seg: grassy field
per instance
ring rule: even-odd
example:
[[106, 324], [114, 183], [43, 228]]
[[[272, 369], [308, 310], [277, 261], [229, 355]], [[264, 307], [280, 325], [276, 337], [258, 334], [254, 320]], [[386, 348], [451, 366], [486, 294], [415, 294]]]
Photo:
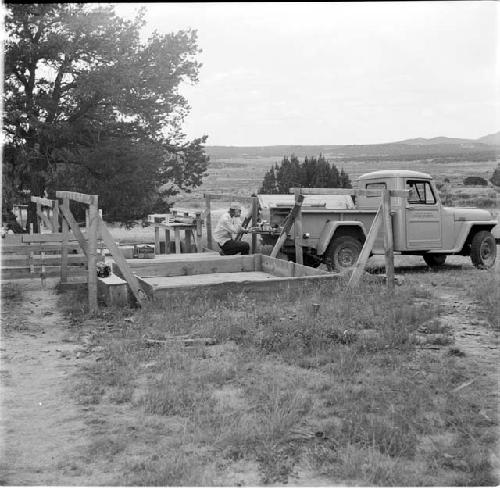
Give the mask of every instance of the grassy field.
[[[231, 193], [243, 196], [248, 196], [259, 189], [264, 175], [274, 163], [281, 162], [282, 157], [278, 156], [271, 158], [237, 158], [229, 160], [219, 159], [210, 162], [208, 176], [201, 187], [197, 189], [190, 194], [182, 195], [178, 204], [193, 206], [200, 206], [204, 192]], [[408, 169], [430, 173], [437, 182], [443, 182], [447, 178], [452, 189], [463, 187], [463, 179], [468, 176], [478, 176], [489, 179], [497, 165], [495, 161], [485, 162], [459, 161], [455, 162], [431, 162], [427, 160], [405, 161], [340, 161], [332, 160], [339, 168], [343, 167], [353, 182], [363, 173], [385, 169]]]
[[[73, 331], [84, 337], [94, 353], [75, 379], [74, 399], [93, 412], [96, 423], [88, 422], [94, 440], [89, 452], [69, 461], [75, 470], [84, 474], [89, 465], [103, 459], [114, 465], [114, 483], [122, 485], [227, 485], [234, 486], [271, 484], [324, 485], [441, 486], [498, 485], [496, 450], [498, 446], [498, 356], [492, 358], [486, 375], [484, 364], [456, 342], [460, 332], [446, 323], [447, 312], [436, 291], [444, 287], [459, 295], [475, 289], [469, 309], [475, 318], [484, 317], [483, 327], [499, 336], [499, 272], [480, 272], [466, 264], [439, 272], [406, 272], [404, 282], [391, 297], [380, 283], [365, 282], [352, 292], [341, 281], [335, 287], [316, 287], [274, 296], [215, 295], [179, 296], [135, 310], [108, 310], [90, 319], [75, 303], [85, 303], [81, 296], [63, 296], [61, 300], [74, 325]], [[216, 346], [184, 347], [183, 342], [161, 342], [173, 337], [214, 337]], [[468, 315], [453, 316], [464, 328], [471, 319]]]

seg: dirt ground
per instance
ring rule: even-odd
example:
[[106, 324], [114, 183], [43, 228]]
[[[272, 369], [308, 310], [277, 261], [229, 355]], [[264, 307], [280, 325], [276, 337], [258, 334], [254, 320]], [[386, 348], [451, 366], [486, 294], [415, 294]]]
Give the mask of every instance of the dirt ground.
[[[72, 327], [70, 318], [63, 316], [57, 308], [57, 296], [54, 289], [57, 280], [48, 281], [42, 290], [40, 281], [18, 280], [17, 284], [22, 287], [24, 299], [20, 301], [5, 301], [2, 305], [1, 380], [1, 448], [0, 485], [115, 485], [116, 474], [105, 461], [90, 457], [84, 469], [72, 461], [91, 449], [93, 429], [89, 426], [111, 421], [104, 412], [79, 405], [71, 394], [74, 378], [86, 362], [98, 360], [95, 352], [87, 353], [84, 340]], [[499, 409], [493, 393], [498, 386], [499, 333], [491, 328], [482, 317], [483, 310], [466, 288], [454, 286], [450, 281], [450, 274], [463, 273], [463, 279], [467, 281], [467, 273], [473, 269], [468, 260], [453, 257], [446, 268], [423, 279], [421, 286], [430, 291], [443, 307], [443, 313], [440, 320], [452, 327], [456, 346], [466, 353], [464, 360], [477, 375], [474, 381], [484, 384], [484, 392], [491, 397], [487, 410], [480, 413], [487, 417]], [[396, 260], [396, 273], [405, 280], [417, 282], [422, 275], [423, 265], [399, 266]], [[322, 484], [309, 473], [308, 479], [289, 480], [289, 484]], [[500, 475], [500, 461], [497, 452], [491, 454], [491, 462]], [[499, 261], [495, 271], [500, 272]], [[436, 346], [435, 354], [441, 353]]]

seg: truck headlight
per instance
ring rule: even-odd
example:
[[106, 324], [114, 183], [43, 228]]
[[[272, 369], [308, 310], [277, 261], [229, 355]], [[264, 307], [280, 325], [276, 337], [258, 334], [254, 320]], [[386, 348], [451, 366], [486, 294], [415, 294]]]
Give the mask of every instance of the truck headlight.
[[308, 233], [304, 233], [303, 236], [304, 239], [308, 239], [310, 236], [310, 234]]

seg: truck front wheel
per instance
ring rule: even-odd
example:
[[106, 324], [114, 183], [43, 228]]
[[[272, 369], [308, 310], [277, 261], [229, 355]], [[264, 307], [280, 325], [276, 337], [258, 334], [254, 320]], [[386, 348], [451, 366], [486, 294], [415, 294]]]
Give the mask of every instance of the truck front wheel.
[[362, 249], [362, 243], [357, 239], [351, 236], [342, 236], [334, 239], [330, 244], [326, 252], [326, 263], [329, 270], [342, 271], [350, 268], [355, 265]]
[[446, 254], [425, 254], [424, 253], [423, 258], [426, 264], [430, 267], [436, 267], [440, 266], [444, 264], [446, 260]]
[[470, 254], [471, 260], [474, 266], [479, 269], [486, 269], [490, 268], [494, 265], [496, 257], [496, 244], [495, 239], [489, 231], [480, 231], [474, 235], [471, 244], [471, 249]]

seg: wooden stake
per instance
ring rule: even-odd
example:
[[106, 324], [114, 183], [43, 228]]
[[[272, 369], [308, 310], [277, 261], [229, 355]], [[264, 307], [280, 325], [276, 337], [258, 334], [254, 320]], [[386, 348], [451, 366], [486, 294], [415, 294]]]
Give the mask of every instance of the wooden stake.
[[205, 200], [205, 204], [206, 208], [205, 217], [207, 233], [207, 246], [209, 249], [213, 249], [212, 236], [212, 229], [211, 212], [211, 208], [210, 195], [205, 194], [207, 195], [204, 196]]
[[[303, 263], [303, 250], [301, 245], [302, 233], [302, 217], [301, 206], [300, 204], [295, 218], [294, 227], [295, 256], [296, 263], [302, 265]], [[295, 189], [295, 205], [297, 205], [298, 199], [301, 194], [301, 189]]]
[[[256, 227], [257, 226], [258, 216], [258, 198], [256, 197], [252, 197], [252, 227]], [[255, 254], [257, 246], [257, 235], [258, 234], [252, 233], [251, 240], [251, 254]]]
[[97, 249], [99, 225], [98, 202], [98, 196], [94, 194], [94, 199], [88, 208], [88, 218], [87, 237], [88, 277], [88, 290], [89, 312], [94, 314], [98, 309], [98, 302], [97, 298], [98, 294], [97, 286]]
[[[61, 283], [66, 283], [68, 275], [68, 250], [69, 230], [68, 223], [67, 219], [63, 218], [62, 221], [62, 232], [63, 236], [61, 252], [61, 256], [60, 279]], [[63, 213], [71, 214], [70, 213], [69, 199], [65, 198], [64, 197], [62, 209]]]
[[201, 213], [197, 212], [196, 215], [196, 240], [197, 252], [200, 253], [202, 252], [203, 248], [201, 240], [202, 238], [202, 222]]
[[54, 201], [53, 207], [52, 224], [52, 228], [54, 233], [59, 233], [59, 203], [58, 201]]
[[159, 230], [159, 226], [155, 226], [155, 247], [154, 251], [155, 255], [159, 255], [160, 253], [160, 249]]
[[394, 254], [393, 233], [391, 215], [391, 197], [389, 191], [385, 190], [383, 194], [382, 205], [383, 212], [384, 234], [385, 264], [386, 269], [387, 285], [390, 291], [394, 291], [395, 284], [394, 275]]
[[382, 203], [381, 203], [374, 219], [363, 247], [357, 261], [352, 274], [348, 283], [348, 287], [353, 287], [358, 286], [361, 275], [364, 270], [380, 228], [382, 224]]
[[137, 278], [130, 269], [125, 258], [124, 258], [122, 253], [116, 244], [112, 236], [103, 221], [99, 219], [100, 232], [103, 240], [106, 246], [112, 254], [114, 260], [128, 284], [139, 306], [143, 303], [143, 292], [140, 288]]
[[290, 230], [294, 222], [296, 216], [302, 204], [304, 197], [302, 194], [300, 194], [294, 206], [291, 210], [286, 219], [282, 230], [278, 239], [270, 255], [271, 257], [275, 258], [280, 250], [285, 241]]

